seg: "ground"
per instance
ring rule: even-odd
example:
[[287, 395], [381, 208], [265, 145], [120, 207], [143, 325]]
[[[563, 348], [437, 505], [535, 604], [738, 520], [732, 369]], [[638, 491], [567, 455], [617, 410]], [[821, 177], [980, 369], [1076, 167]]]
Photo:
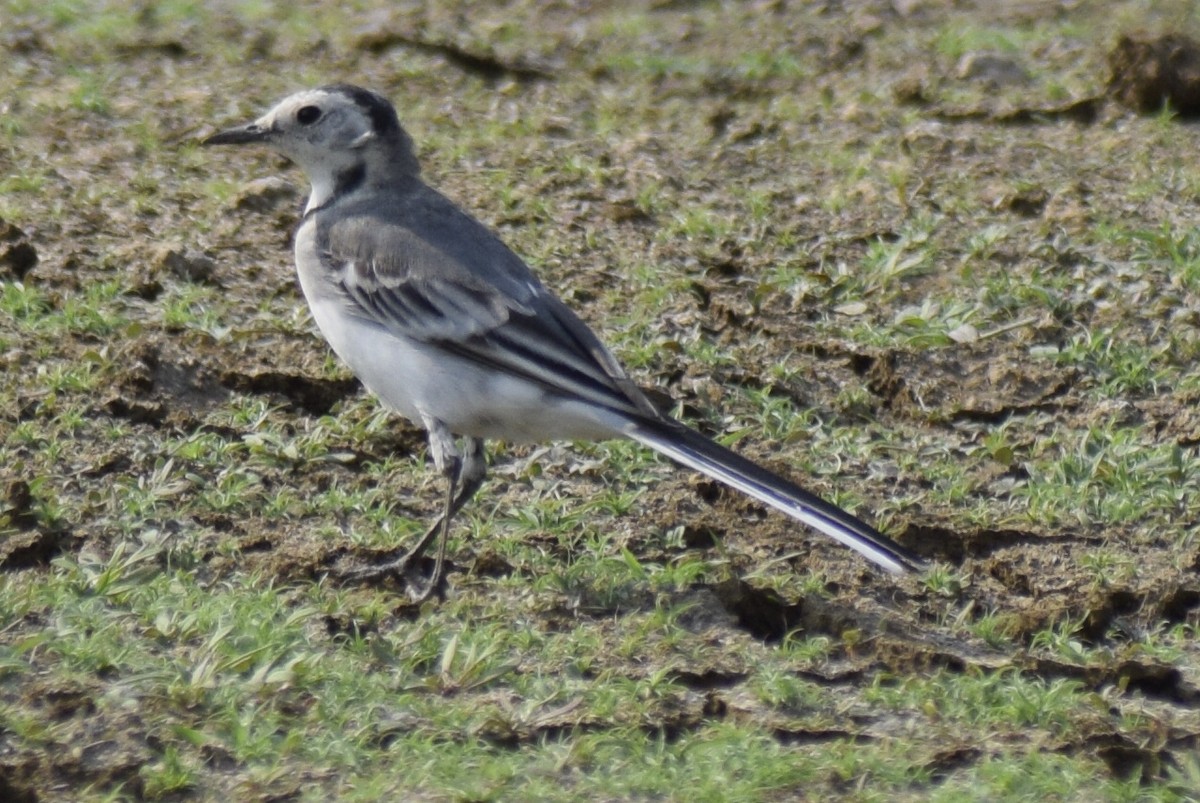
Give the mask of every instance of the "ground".
[[[1200, 34], [1191, 2], [878, 2], [382, 4], [7, 2], [0, 32], [0, 794], [7, 800], [575, 799], [1184, 800], [1200, 797], [1200, 545], [1196, 538], [1200, 457], [1200, 229], [1200, 162], [1189, 122], [1127, 75], [1134, 52], [1120, 37]], [[344, 583], [338, 573], [406, 543], [436, 514], [441, 489], [418, 429], [381, 410], [331, 355], [315, 331], [292, 273], [289, 242], [306, 189], [297, 171], [266, 152], [199, 149], [204, 135], [254, 118], [291, 90], [336, 81], [362, 83], [393, 98], [422, 155], [426, 178], [489, 224], [609, 342], [640, 384], [687, 422], [865, 518], [931, 562], [925, 573], [893, 578], [828, 540], [628, 443], [490, 445], [491, 479], [455, 528], [445, 598], [414, 607], [399, 583]]]

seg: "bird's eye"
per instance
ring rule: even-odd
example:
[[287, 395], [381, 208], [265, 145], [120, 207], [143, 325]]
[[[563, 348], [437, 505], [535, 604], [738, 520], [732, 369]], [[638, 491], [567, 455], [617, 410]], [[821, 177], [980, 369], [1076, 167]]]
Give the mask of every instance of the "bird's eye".
[[302, 125], [309, 125], [317, 121], [321, 116], [321, 110], [315, 106], [309, 105], [299, 109], [296, 114], [296, 120]]

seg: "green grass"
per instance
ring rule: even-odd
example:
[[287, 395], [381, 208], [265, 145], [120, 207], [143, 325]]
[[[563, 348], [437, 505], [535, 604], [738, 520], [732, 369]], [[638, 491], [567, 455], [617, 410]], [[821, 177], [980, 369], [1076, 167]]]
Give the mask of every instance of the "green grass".
[[[1095, 124], [938, 122], [939, 110], [1040, 107], [1101, 92], [1105, 50], [1123, 20], [1187, 30], [1196, 20], [1190, 5], [1125, 2], [1015, 19], [997, 7], [888, 18], [720, 5], [562, 9], [534, 3], [435, 10], [236, 2], [220, 11], [187, 0], [131, 9], [104, 1], [4, 2], [6, 69], [0, 79], [0, 216], [26, 232], [40, 259], [23, 281], [0, 280], [0, 748], [4, 776], [21, 789], [86, 801], [207, 799], [1192, 800], [1200, 787], [1195, 756], [1197, 444], [1195, 298], [1200, 279], [1193, 141], [1175, 117], [1110, 114]], [[250, 180], [301, 177], [269, 154], [199, 149], [196, 140], [301, 86], [336, 80], [366, 83], [395, 98], [432, 182], [486, 220], [611, 343], [638, 382], [666, 392], [689, 422], [914, 544], [933, 564], [915, 579], [880, 577], [854, 556], [626, 442], [544, 446], [491, 444], [492, 479], [452, 530], [448, 598], [412, 609], [398, 586], [341, 585], [329, 571], [412, 541], [439, 507], [442, 490], [418, 433], [359, 392], [317, 406], [298, 391], [347, 376], [317, 337], [296, 288], [287, 245], [299, 198], [247, 209]], [[550, 80], [486, 79], [405, 45], [365, 48], [362, 23], [508, 61], [545, 61]], [[1010, 55], [1030, 72], [1030, 85], [995, 94], [956, 77], [957, 59], [982, 50]], [[194, 247], [217, 261], [212, 277], [196, 283], [162, 268], [163, 248]], [[930, 104], [898, 105], [893, 86], [920, 64]], [[236, 377], [276, 376], [288, 392], [233, 390]], [[1045, 194], [1041, 213], [1009, 208], [1015, 196]]]

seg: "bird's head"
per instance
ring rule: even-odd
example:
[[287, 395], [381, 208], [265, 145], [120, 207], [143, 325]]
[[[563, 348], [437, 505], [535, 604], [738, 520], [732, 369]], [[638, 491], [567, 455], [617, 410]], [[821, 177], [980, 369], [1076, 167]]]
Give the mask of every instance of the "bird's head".
[[306, 173], [313, 186], [308, 208], [319, 206], [350, 183], [358, 184], [369, 178], [382, 182], [404, 175], [415, 175], [420, 171], [411, 140], [400, 124], [392, 103], [377, 93], [350, 84], [337, 84], [298, 92], [284, 99], [264, 115], [253, 122], [221, 131], [202, 141], [203, 145], [262, 143], [292, 161]]

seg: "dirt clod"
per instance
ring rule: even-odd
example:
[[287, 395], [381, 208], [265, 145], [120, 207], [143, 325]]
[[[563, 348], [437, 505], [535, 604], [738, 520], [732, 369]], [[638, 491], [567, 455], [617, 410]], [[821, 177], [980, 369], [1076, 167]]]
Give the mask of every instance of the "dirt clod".
[[957, 67], [957, 74], [960, 79], [983, 83], [991, 87], [1001, 87], [1028, 83], [1029, 76], [1026, 70], [1014, 59], [1005, 55], [987, 52], [976, 52], [964, 55], [960, 60]]
[[1200, 114], [1200, 43], [1182, 34], [1169, 34], [1154, 38], [1145, 34], [1130, 34], [1121, 37], [1108, 57], [1110, 70], [1109, 91], [1121, 103], [1141, 113], [1156, 113], [1166, 104], [1183, 117], [1193, 117]]
[[7, 221], [0, 219], [0, 279], [8, 278], [20, 281], [36, 266], [39, 260], [38, 254], [25, 232]]
[[212, 283], [216, 262], [213, 258], [191, 247], [165, 247], [160, 250], [156, 258], [157, 265], [163, 270], [179, 279], [195, 283]]
[[287, 207], [295, 208], [299, 205], [302, 192], [294, 183], [278, 176], [269, 176], [248, 181], [235, 198], [235, 208], [240, 211], [247, 211], [262, 214], [283, 210]]

